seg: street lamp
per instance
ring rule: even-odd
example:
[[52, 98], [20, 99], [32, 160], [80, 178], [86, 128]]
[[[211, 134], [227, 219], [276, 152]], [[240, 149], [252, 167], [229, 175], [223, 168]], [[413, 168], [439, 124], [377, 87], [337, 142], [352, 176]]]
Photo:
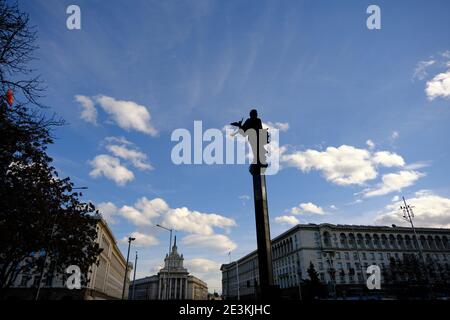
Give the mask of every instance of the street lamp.
[[166, 280], [165, 297], [166, 295], [167, 300], [169, 300], [170, 296], [170, 294], [168, 288], [168, 283], [170, 283], [170, 253], [172, 245], [172, 235], [173, 229], [167, 228], [159, 224], [156, 224], [156, 227], [158, 227], [170, 232], [170, 239], [169, 243], [168, 260], [169, 258], [168, 264], [168, 268]]
[[126, 283], [127, 275], [128, 271], [129, 257], [131, 242], [135, 240], [136, 240], [136, 238], [130, 237], [128, 239], [128, 249], [127, 256], [126, 267], [125, 271], [123, 287], [122, 296], [122, 300], [124, 299], [125, 293]]
[[136, 299], [135, 298], [135, 286], [136, 276], [137, 264], [138, 256], [138, 252], [136, 251], [135, 261], [134, 270], [133, 282], [132, 293], [133, 291], [132, 296], [132, 300]]

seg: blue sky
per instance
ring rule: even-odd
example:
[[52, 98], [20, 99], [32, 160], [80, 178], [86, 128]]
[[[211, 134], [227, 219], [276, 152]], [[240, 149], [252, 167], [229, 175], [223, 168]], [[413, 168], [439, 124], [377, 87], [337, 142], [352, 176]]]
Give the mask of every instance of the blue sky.
[[[401, 223], [398, 196], [405, 195], [415, 207], [418, 225], [450, 226], [449, 150], [450, 90], [450, 25], [448, 1], [203, 1], [87, 1], [36, 0], [20, 2], [21, 8], [28, 13], [39, 34], [36, 66], [48, 88], [43, 102], [69, 123], [54, 132], [56, 140], [49, 150], [61, 175], [70, 176], [76, 185], [88, 187], [83, 197], [103, 208], [123, 253], [127, 246], [120, 240], [133, 232], [140, 232], [138, 277], [153, 274], [161, 263], [168, 244], [168, 233], [152, 226], [157, 222], [177, 229], [178, 245], [191, 271], [208, 282], [210, 290], [220, 291], [219, 264], [229, 261], [228, 247], [233, 248], [232, 259], [256, 248], [253, 207], [251, 178], [245, 165], [173, 165], [170, 155], [174, 144], [169, 138], [176, 127], [192, 130], [194, 120], [202, 120], [204, 128], [218, 128], [246, 116], [252, 107], [257, 108], [264, 122], [282, 123], [285, 129], [280, 132], [280, 145], [285, 147], [282, 157], [282, 171], [267, 178], [272, 236], [277, 235], [296, 223], [322, 222], [366, 224]], [[68, 30], [66, 9], [71, 3], [81, 7], [81, 30]], [[376, 3], [381, 9], [381, 30], [368, 30], [366, 7]]]

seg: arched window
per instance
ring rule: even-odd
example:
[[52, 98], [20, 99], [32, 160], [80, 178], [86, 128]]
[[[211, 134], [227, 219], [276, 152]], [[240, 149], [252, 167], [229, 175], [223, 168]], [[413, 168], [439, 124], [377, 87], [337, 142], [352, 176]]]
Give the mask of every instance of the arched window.
[[412, 245], [410, 236], [409, 235], [405, 235], [405, 245], [407, 249], [412, 249]]
[[435, 249], [436, 247], [433, 237], [430, 234], [427, 238], [428, 245], [430, 249]]
[[397, 235], [397, 241], [398, 247], [403, 249], [405, 247], [403, 237], [401, 235]]
[[365, 243], [366, 247], [371, 248], [373, 248], [373, 245], [371, 237], [369, 234], [365, 234]]
[[392, 234], [390, 235], [389, 236], [389, 245], [393, 248], [397, 248], [397, 244], [396, 243], [395, 238]]
[[340, 241], [341, 247], [346, 248], [348, 246], [347, 239], [346, 235], [343, 233], [341, 233], [340, 236]]
[[422, 248], [427, 249], [428, 249], [428, 246], [425, 236], [421, 235], [419, 239], [420, 239], [420, 243], [422, 247]]
[[383, 248], [387, 248], [389, 247], [388, 244], [387, 236], [384, 234], [382, 234], [381, 237], [381, 243]]
[[349, 236], [349, 243], [350, 247], [355, 247], [356, 245], [355, 237], [353, 233], [350, 233]]
[[449, 242], [447, 237], [445, 236], [443, 236], [442, 239], [442, 244], [444, 249], [449, 249]]
[[331, 242], [331, 237], [329, 232], [327, 231], [326, 230], [323, 234], [323, 239], [325, 247], [326, 246], [330, 246], [332, 245]]
[[441, 239], [439, 236], [435, 236], [435, 242], [436, 248], [440, 250], [444, 248], [443, 247]]
[[358, 247], [363, 248], [365, 247], [363, 238], [362, 234], [358, 233], [357, 236], [357, 243]]
[[373, 242], [375, 247], [377, 248], [381, 248], [381, 244], [379, 236], [376, 234], [374, 234], [373, 237]]

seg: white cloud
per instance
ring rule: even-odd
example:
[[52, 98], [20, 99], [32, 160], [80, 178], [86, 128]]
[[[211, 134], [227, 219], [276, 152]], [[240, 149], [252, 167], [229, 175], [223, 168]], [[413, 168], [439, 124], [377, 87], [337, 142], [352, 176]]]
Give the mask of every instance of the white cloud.
[[366, 143], [369, 148], [370, 149], [374, 149], [375, 145], [373, 141], [369, 139], [366, 141]]
[[391, 135], [391, 140], [395, 140], [399, 138], [399, 134], [398, 131], [393, 131]]
[[321, 171], [326, 180], [338, 185], [362, 185], [368, 181], [376, 178], [378, 174], [377, 170], [377, 166], [392, 167], [402, 167], [405, 163], [402, 157], [394, 153], [386, 151], [372, 152], [368, 150], [346, 145], [342, 145], [339, 147], [327, 147], [325, 151], [320, 151], [309, 149], [305, 151], [300, 151], [288, 153], [283, 150], [281, 160], [288, 166], [295, 167], [304, 172], [308, 172], [311, 170], [316, 170]]
[[172, 209], [164, 217], [162, 225], [169, 226], [174, 229], [204, 235], [212, 235], [214, 232], [212, 227], [224, 228], [228, 228], [236, 225], [234, 220], [224, 217], [220, 215], [211, 213], [211, 214], [202, 213], [197, 211], [192, 211], [185, 207]]
[[310, 202], [306, 203], [300, 203], [298, 206], [291, 209], [291, 213], [294, 214], [310, 213], [317, 214], [323, 214], [325, 213], [323, 209], [321, 207], [314, 204]]
[[433, 100], [438, 97], [446, 98], [450, 98], [450, 70], [445, 71], [447, 72], [440, 73], [436, 75], [432, 80], [427, 81], [425, 91], [427, 96], [429, 100]]
[[391, 173], [383, 175], [382, 181], [379, 185], [372, 189], [366, 189], [363, 193], [365, 197], [369, 197], [385, 195], [392, 192], [399, 191], [406, 187], [413, 185], [419, 178], [424, 176], [425, 174], [420, 172], [404, 170], [397, 173]]
[[94, 105], [94, 102], [88, 97], [81, 95], [75, 95], [75, 100], [81, 104], [82, 110], [81, 115], [80, 117], [87, 122], [94, 124], [97, 124], [97, 111]]
[[434, 60], [429, 60], [427, 61], [422, 61], [418, 62], [414, 71], [413, 78], [413, 79], [418, 78], [416, 79], [423, 80], [427, 75], [427, 69], [434, 64], [435, 64], [436, 61]]
[[221, 234], [206, 235], [202, 234], [192, 234], [183, 238], [183, 243], [187, 246], [192, 246], [198, 248], [203, 248], [212, 250], [224, 253], [232, 251], [237, 247], [236, 243], [235, 243], [226, 236]]
[[220, 267], [221, 263], [207, 259], [203, 258], [195, 258], [193, 259], [185, 260], [185, 265], [189, 271], [191, 273], [197, 276], [201, 279], [207, 282], [208, 286], [208, 290], [211, 292], [215, 290], [215, 291], [220, 292], [222, 288], [222, 284], [221, 280], [222, 276], [221, 274]]
[[113, 136], [108, 136], [110, 137], [106, 137], [105, 140], [108, 143], [114, 144], [129, 145], [135, 145], [124, 137], [120, 136], [121, 137]]
[[330, 205], [330, 209], [333, 210], [337, 210], [338, 208], [334, 205]]
[[304, 172], [308, 172], [311, 170], [317, 170], [321, 171], [327, 180], [336, 184], [341, 185], [362, 184], [368, 180], [376, 178], [377, 173], [370, 159], [370, 152], [363, 149], [358, 149], [351, 146], [343, 145], [337, 148], [333, 147], [329, 147], [324, 151], [318, 151], [309, 149], [305, 151], [301, 151], [283, 155], [281, 160], [291, 166], [296, 167]]
[[118, 213], [136, 226], [143, 226], [154, 225], [158, 223], [165, 227], [175, 229], [175, 230], [204, 235], [214, 235], [214, 228], [227, 229], [236, 226], [236, 222], [234, 220], [215, 213], [202, 213], [195, 210], [191, 210], [186, 207], [176, 208], [170, 208], [168, 204], [161, 198], [157, 198], [150, 200], [145, 197], [141, 197], [133, 206], [125, 205], [118, 209]]
[[207, 259], [201, 258], [193, 258], [195, 259], [191, 259], [185, 260], [185, 265], [191, 273], [198, 274], [200, 273], [203, 274], [213, 272], [218, 272], [221, 264], [218, 262]]
[[99, 203], [96, 207], [101, 215], [106, 221], [109, 224], [113, 224], [117, 223], [115, 216], [117, 215], [118, 209], [112, 202], [101, 202], [103, 203]]
[[268, 123], [263, 123], [263, 127], [269, 129], [269, 131], [275, 129], [277, 129], [283, 132], [286, 132], [288, 129], [289, 131], [289, 123], [285, 122], [287, 123], [277, 122], [274, 123], [270, 122], [266, 122]]
[[275, 222], [281, 224], [296, 225], [300, 223], [298, 219], [297, 218], [293, 216], [284, 215], [282, 216], [275, 217]]
[[120, 185], [124, 185], [130, 181], [134, 180], [134, 174], [123, 165], [121, 163], [119, 159], [106, 154], [97, 155], [93, 160], [89, 161], [89, 163], [93, 168], [89, 174], [92, 177], [96, 178], [103, 175], [108, 179], [113, 180], [116, 184]]
[[109, 151], [114, 155], [123, 159], [128, 160], [133, 164], [133, 166], [141, 170], [149, 170], [153, 169], [152, 165], [147, 161], [147, 155], [139, 150], [130, 148], [125, 145], [110, 144], [105, 147]]
[[250, 196], [246, 195], [242, 195], [238, 197], [240, 200], [250, 200]]
[[373, 154], [372, 160], [375, 164], [384, 166], [385, 167], [401, 167], [405, 165], [405, 162], [403, 158], [397, 154], [386, 151], [381, 151]]
[[[135, 238], [132, 244], [138, 247], [144, 247], [153, 246], [159, 244], [159, 241], [153, 235], [149, 235], [139, 232], [132, 232], [130, 236], [134, 238]], [[122, 244], [123, 243], [128, 243], [128, 237], [125, 237], [121, 239]]]
[[[448, 198], [437, 195], [429, 191], [422, 190], [417, 192], [416, 192], [414, 197], [407, 200], [408, 204], [413, 207], [414, 217], [414, 222], [417, 227], [429, 227], [450, 228], [450, 199]], [[378, 224], [389, 225], [393, 223], [395, 224], [409, 226], [407, 222], [402, 217], [402, 212], [399, 207], [404, 205], [401, 200], [387, 205], [383, 212], [381, 212], [375, 221]]]
[[150, 122], [151, 116], [147, 108], [132, 101], [127, 101], [117, 100], [111, 97], [100, 95], [93, 98], [102, 108], [106, 112], [110, 115], [112, 119], [116, 122], [119, 127], [126, 130], [134, 130], [148, 134], [152, 136], [156, 136], [158, 132]]

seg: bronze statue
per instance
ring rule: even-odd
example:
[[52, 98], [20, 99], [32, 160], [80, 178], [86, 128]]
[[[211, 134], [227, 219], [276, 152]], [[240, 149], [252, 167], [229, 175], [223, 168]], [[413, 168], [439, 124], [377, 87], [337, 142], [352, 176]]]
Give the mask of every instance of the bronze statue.
[[263, 129], [262, 122], [258, 115], [257, 110], [253, 109], [249, 113], [250, 117], [242, 124], [243, 119], [239, 121], [229, 124], [239, 128], [238, 132], [243, 136], [248, 138], [250, 145], [252, 149], [253, 157], [253, 163], [260, 167], [264, 167], [264, 168], [268, 166], [266, 159], [267, 150], [263, 147], [269, 143], [269, 134], [267, 129]]

